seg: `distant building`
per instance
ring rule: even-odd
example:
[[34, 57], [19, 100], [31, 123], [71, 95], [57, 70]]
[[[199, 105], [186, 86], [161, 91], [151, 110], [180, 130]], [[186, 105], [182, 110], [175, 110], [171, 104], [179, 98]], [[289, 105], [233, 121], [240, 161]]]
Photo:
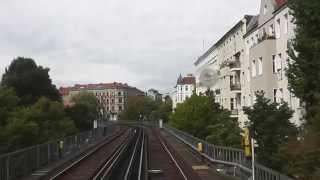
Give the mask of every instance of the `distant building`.
[[157, 101], [162, 101], [162, 94], [160, 94], [158, 90], [153, 89], [149, 89], [146, 93], [146, 95], [152, 99], [152, 100]]
[[178, 79], [174, 90], [172, 94], [173, 108], [173, 110], [175, 110], [177, 106], [177, 104], [182, 103], [188, 98], [192, 95], [195, 89], [196, 83], [195, 77], [191, 74], [189, 74], [185, 77], [182, 77], [181, 73]]
[[97, 98], [99, 102], [102, 106], [101, 112], [106, 116], [108, 116], [110, 120], [118, 120], [118, 115], [125, 109], [128, 97], [133, 96], [144, 96], [144, 92], [134, 87], [129, 86], [126, 84], [114, 82], [114, 83], [87, 84], [83, 85], [77, 84], [72, 87], [61, 87], [59, 90], [62, 96], [64, 105], [67, 106], [72, 106], [72, 97], [82, 92], [86, 92], [93, 93]]

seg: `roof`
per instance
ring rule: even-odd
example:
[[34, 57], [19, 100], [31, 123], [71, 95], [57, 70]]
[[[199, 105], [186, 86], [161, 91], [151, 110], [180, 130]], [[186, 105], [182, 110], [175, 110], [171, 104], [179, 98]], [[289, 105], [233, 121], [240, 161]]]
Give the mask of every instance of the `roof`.
[[253, 17], [249, 22], [247, 26], [247, 31], [245, 35], [243, 36], [245, 37], [247, 36], [258, 27], [259, 23], [258, 25], [259, 19], [259, 15], [255, 15], [257, 16], [253, 16]]
[[181, 75], [178, 79], [177, 84], [181, 85], [190, 84], [195, 84], [196, 82], [196, 80], [194, 76], [193, 75], [189, 75], [185, 77], [181, 77]]
[[[237, 29], [243, 24], [243, 19], [242, 19], [235, 25], [226, 33], [213, 45], [201, 56], [198, 58], [194, 64], [195, 65], [197, 65], [201, 63], [204, 59], [210, 55], [213, 50], [220, 44], [232, 33]], [[255, 16], [250, 15], [246, 15], [245, 14], [244, 19], [246, 19], [247, 23], [248, 26], [248, 22]]]
[[[133, 89], [139, 91], [141, 91], [140, 90], [134, 87], [132, 87], [125, 83], [120, 83], [115, 82], [111, 83], [107, 83], [91, 84], [77, 84], [72, 87], [61, 87], [60, 86], [59, 91], [62, 96], [68, 95], [70, 91], [90, 90], [96, 90], [113, 89]], [[142, 90], [141, 92], [143, 92]]]
[[287, 2], [287, 0], [275, 0], [278, 7], [280, 7], [286, 4]]

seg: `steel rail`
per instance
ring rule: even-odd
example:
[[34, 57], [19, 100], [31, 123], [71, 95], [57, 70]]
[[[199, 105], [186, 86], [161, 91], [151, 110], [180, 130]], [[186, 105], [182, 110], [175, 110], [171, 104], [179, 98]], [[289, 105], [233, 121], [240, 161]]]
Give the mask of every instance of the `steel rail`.
[[91, 150], [80, 158], [78, 159], [74, 162], [65, 168], [60, 171], [52, 177], [51, 176], [50, 180], [54, 180], [62, 176], [67, 172], [84, 160], [88, 158], [101, 149], [105, 146], [113, 142], [114, 141], [126, 132], [127, 131], [122, 131], [122, 132], [116, 135], [110, 139], [106, 140], [107, 141], [101, 144], [97, 147]]
[[138, 180], [141, 180], [141, 176], [143, 163], [144, 152], [145, 142], [145, 134], [143, 129], [142, 132], [142, 141], [140, 155], [139, 169], [138, 174]]
[[[109, 176], [112, 172], [112, 171], [117, 164], [118, 162], [119, 164], [119, 160], [123, 154], [124, 154], [126, 149], [130, 143], [131, 139], [125, 144], [127, 145], [120, 150], [118, 154], [115, 155], [113, 159], [111, 159], [109, 164], [106, 163], [96, 176], [92, 179], [96, 180], [101, 179], [106, 179], [108, 175]], [[137, 143], [139, 139], [139, 135], [137, 138]], [[136, 130], [135, 132], [137, 132]]]
[[129, 143], [129, 141], [125, 141], [125, 142], [121, 144], [121, 146], [109, 159], [103, 166], [99, 171], [92, 179], [94, 180], [103, 179], [110, 173], [112, 168], [113, 168], [114, 164], [116, 164], [117, 161], [121, 156], [124, 151], [127, 147]]
[[169, 155], [171, 159], [174, 163], [178, 169], [180, 173], [183, 177], [185, 180], [189, 180], [188, 179], [187, 177], [178, 163], [175, 159], [174, 157], [168, 148], [162, 140], [159, 134], [158, 137], [158, 138], [162, 146]]
[[136, 157], [138, 146], [141, 136], [142, 132], [140, 132], [135, 144], [133, 153], [132, 153], [129, 163], [128, 167], [125, 174], [124, 180], [128, 180], [130, 171], [132, 169], [132, 165], [135, 157]]

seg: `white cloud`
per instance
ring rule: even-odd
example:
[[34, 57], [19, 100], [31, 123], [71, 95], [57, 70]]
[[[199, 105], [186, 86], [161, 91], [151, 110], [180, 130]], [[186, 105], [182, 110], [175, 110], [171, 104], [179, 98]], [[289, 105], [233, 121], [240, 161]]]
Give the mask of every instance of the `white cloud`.
[[159, 1], [151, 0], [46, 0], [0, 1], [0, 74], [15, 56], [25, 56], [35, 58], [37, 63], [51, 68], [51, 75], [55, 82], [62, 84], [70, 82], [98, 82], [121, 81], [144, 88], [153, 87], [166, 89], [173, 86], [177, 75], [181, 73], [193, 72], [193, 62], [203, 53], [202, 40], [206, 41], [206, 49], [246, 14], [256, 14], [259, 2], [250, 0], [230, 0], [226, 1], [212, 0], [163, 0]]

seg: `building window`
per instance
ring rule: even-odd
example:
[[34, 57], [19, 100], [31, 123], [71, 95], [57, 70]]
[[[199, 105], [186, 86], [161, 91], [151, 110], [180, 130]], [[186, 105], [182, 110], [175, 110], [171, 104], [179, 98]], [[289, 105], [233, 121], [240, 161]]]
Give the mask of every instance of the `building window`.
[[280, 18], [276, 20], [276, 38], [280, 38], [281, 28], [281, 22]]
[[277, 102], [277, 89], [274, 89], [273, 94], [273, 100], [276, 104]]
[[122, 103], [122, 98], [120, 98], [118, 99], [119, 103]]
[[282, 87], [281, 89], [280, 87], [279, 92], [280, 96], [279, 94], [279, 99], [280, 101], [278, 102], [283, 103], [284, 101], [284, 95]]
[[118, 96], [121, 96], [121, 92], [118, 92]]
[[282, 54], [280, 53], [279, 52], [278, 57], [276, 60], [276, 71], [278, 75], [278, 80], [282, 80]]
[[288, 14], [285, 14], [284, 17], [284, 31], [283, 29], [285, 35], [286, 34], [288, 33], [289, 20], [288, 19]]
[[185, 91], [188, 91], [188, 85], [185, 86]]
[[234, 110], [235, 109], [234, 104], [234, 98], [231, 98], [230, 101], [230, 106], [231, 110]]
[[275, 34], [274, 29], [274, 25], [272, 23], [269, 27], [269, 34], [270, 36], [274, 36], [274, 32]]
[[264, 15], [267, 14], [268, 10], [268, 6], [266, 5], [264, 5], [263, 13]]
[[276, 72], [276, 56], [274, 55], [272, 55], [272, 69], [274, 75]]
[[260, 57], [258, 61], [258, 74], [261, 75], [263, 74], [263, 70], [262, 57]]
[[252, 69], [251, 67], [252, 71], [252, 77], [255, 77], [256, 75], [256, 62], [254, 59], [252, 62]]
[[243, 72], [242, 71], [242, 75], [241, 79], [242, 85], [245, 85], [245, 73]]
[[120, 111], [124, 110], [122, 108], [122, 106], [118, 106], [119, 111]]

